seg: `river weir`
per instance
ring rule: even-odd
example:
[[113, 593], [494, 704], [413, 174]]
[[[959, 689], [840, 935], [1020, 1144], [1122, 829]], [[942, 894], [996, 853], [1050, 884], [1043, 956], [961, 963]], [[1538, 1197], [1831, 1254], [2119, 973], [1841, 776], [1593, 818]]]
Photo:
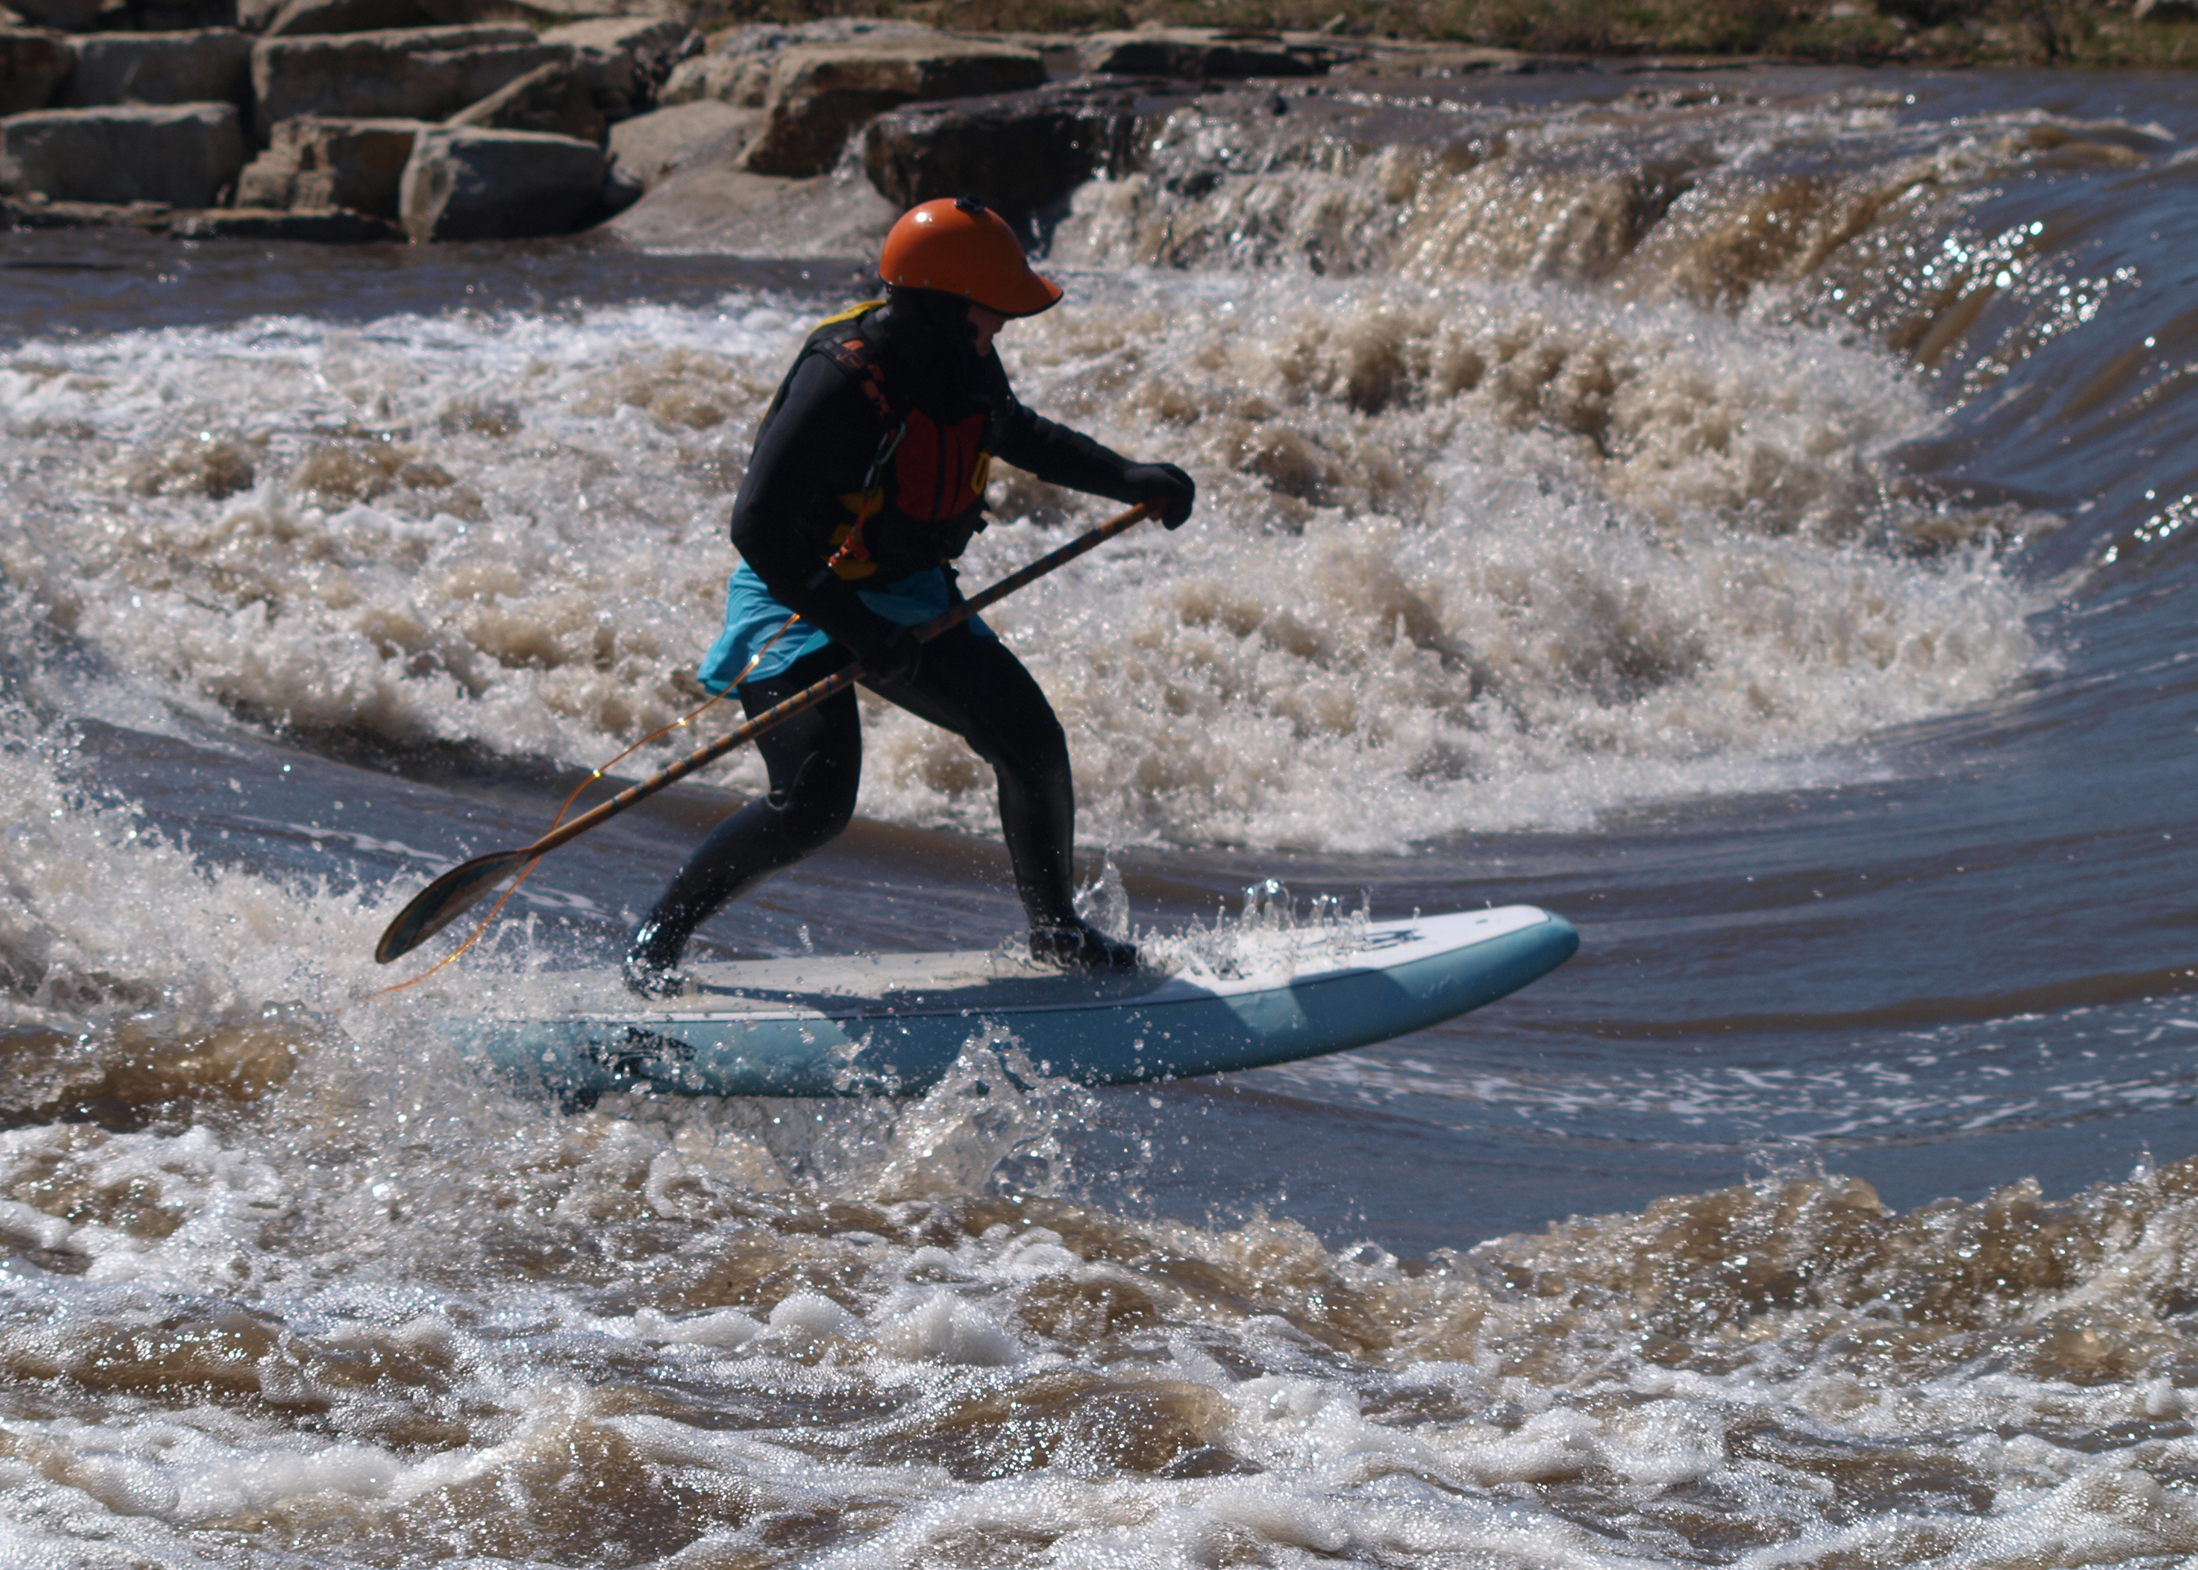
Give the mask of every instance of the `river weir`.
[[[2198, 114], [2179, 76], [1760, 68], [1264, 81], [1189, 96], [1035, 223], [1068, 301], [999, 338], [1026, 403], [1200, 482], [1188, 527], [1135, 530], [986, 613], [1040, 678], [1070, 733], [1092, 919], [1217, 945], [1234, 929], [1532, 902], [1580, 928], [1570, 965], [1470, 1018], [1349, 1054], [1224, 1078], [1093, 1092], [1048, 1078], [991, 1028], [922, 1096], [805, 1102], [608, 1095], [584, 1109], [477, 1072], [438, 1028], [609, 961], [684, 850], [763, 778], [739, 755], [556, 853], [460, 964], [396, 994], [370, 954], [386, 921], [443, 867], [538, 835], [590, 768], [690, 708], [733, 560], [724, 519], [760, 415], [807, 326], [868, 291], [861, 245], [721, 254], [660, 239], [329, 248], [106, 231], [10, 232], [0, 278], [0, 1144], [0, 1563], [65, 1567], [1522, 1566], [2172, 1565], [2198, 1553], [2198, 971], [2192, 968], [2190, 537], [2198, 501]], [[858, 825], [701, 931], [709, 958], [995, 947], [1021, 935], [982, 765], [951, 738], [870, 700]], [[1100, 520], [1100, 508], [1002, 472], [963, 582], [987, 584]], [[858, 238], [892, 215], [851, 157], [773, 223]], [[685, 731], [619, 766], [633, 778], [688, 750]]]

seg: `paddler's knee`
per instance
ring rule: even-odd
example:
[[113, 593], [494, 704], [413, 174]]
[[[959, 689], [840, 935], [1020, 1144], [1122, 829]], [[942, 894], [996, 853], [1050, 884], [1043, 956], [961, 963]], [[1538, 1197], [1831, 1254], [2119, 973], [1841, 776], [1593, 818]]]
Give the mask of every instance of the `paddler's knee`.
[[790, 852], [797, 857], [809, 855], [838, 836], [852, 821], [859, 792], [859, 771], [830, 766], [819, 758], [811, 758], [789, 788], [771, 792], [768, 798], [778, 832]]
[[1035, 788], [1070, 778], [1070, 755], [1065, 731], [1049, 707], [1043, 713], [1019, 715], [1009, 724], [996, 723], [974, 728], [964, 739], [989, 765], [1015, 774]]

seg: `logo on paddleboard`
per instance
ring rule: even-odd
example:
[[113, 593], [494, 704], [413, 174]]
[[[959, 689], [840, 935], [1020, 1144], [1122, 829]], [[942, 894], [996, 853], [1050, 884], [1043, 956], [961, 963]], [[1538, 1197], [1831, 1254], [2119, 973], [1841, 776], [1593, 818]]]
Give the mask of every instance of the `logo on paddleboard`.
[[646, 1078], [650, 1069], [667, 1065], [692, 1063], [696, 1050], [687, 1042], [638, 1027], [627, 1026], [613, 1042], [589, 1041], [580, 1049], [579, 1056], [621, 1078]]

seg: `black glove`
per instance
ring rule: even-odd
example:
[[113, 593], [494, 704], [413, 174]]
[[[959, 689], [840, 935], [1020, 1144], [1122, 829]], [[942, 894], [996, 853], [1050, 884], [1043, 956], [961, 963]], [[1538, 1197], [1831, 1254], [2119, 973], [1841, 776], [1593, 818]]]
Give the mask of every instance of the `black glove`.
[[965, 550], [976, 532], [982, 531], [988, 522], [980, 505], [971, 508], [959, 516], [941, 521], [935, 528], [932, 538], [938, 564], [949, 563], [959, 558]]
[[1190, 516], [1195, 501], [1195, 484], [1187, 472], [1172, 464], [1130, 465], [1123, 471], [1122, 480], [1130, 502], [1153, 504], [1165, 529], [1173, 530], [1181, 526]]
[[924, 648], [913, 627], [897, 627], [891, 635], [872, 642], [858, 651], [866, 679], [890, 683], [906, 683], [914, 680], [920, 668]]

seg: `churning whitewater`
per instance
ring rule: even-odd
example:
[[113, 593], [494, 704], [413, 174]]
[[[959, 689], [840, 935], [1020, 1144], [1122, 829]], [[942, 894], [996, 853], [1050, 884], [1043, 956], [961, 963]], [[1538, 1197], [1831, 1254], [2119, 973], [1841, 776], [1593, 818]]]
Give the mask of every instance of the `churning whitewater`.
[[[315, 252], [98, 234], [11, 234], [0, 288], [0, 1030], [0, 1567], [353, 1570], [375, 1567], [1077, 1567], [2169, 1566], [2198, 1554], [2198, 974], [2190, 962], [2191, 517], [2198, 516], [2198, 125], [2183, 78], [1758, 70], [1631, 77], [1585, 73], [1210, 93], [1172, 113], [1128, 168], [1084, 187], [1048, 238], [1068, 302], [1001, 335], [1018, 394], [1034, 408], [1199, 479], [1189, 527], [1136, 530], [990, 611], [1068, 725], [1092, 919], [1182, 952], [1223, 952], [1248, 929], [1532, 901], [1579, 925], [1575, 962], [1467, 1020], [1291, 1069], [1102, 1092], [1047, 1079], [1012, 1036], [977, 1021], [953, 1071], [918, 1098], [750, 1101], [611, 1095], [582, 1108], [464, 1060], [443, 1027], [612, 960], [672, 865], [763, 777], [740, 755], [550, 857], [479, 947], [422, 983], [369, 957], [384, 923], [441, 868], [538, 835], [589, 768], [690, 709], [733, 561], [725, 520], [760, 415], [806, 327], [863, 290], [862, 259], [641, 255], [586, 243]], [[876, 705], [856, 828], [703, 929], [710, 956], [990, 948], [1021, 937], [982, 766], [955, 741]], [[962, 582], [982, 586], [1089, 527], [1097, 510], [1003, 473]], [[719, 710], [619, 767], [641, 774], [721, 730]], [[820, 189], [842, 217], [867, 198], [851, 166]]]
[[[1070, 727], [1088, 834], [1107, 842], [1392, 850], [1462, 830], [1583, 824], [1627, 801], [1813, 780], [1860, 765], [1841, 744], [2001, 693], [2041, 658], [2023, 623], [2042, 595], [2005, 578], [2004, 547], [2047, 521], [1920, 492], [1885, 455], [1931, 433], [1939, 414], [1910, 371], [1838, 325], [1734, 321], [1728, 312], [1533, 283], [1065, 270], [1072, 303], [1002, 337], [1022, 398], [1128, 452], [1161, 441], [1206, 479], [1197, 530], [1132, 543], [1036, 586], [997, 612]], [[292, 318], [27, 343], [0, 376], [20, 434], [24, 513], [0, 564], [49, 619], [121, 672], [284, 728], [460, 743], [586, 767], [689, 709], [732, 561], [722, 518], [763, 405], [810, 321], [835, 302], [734, 294], [700, 310], [628, 305], [537, 315], [402, 315], [351, 328]], [[881, 708], [865, 811], [892, 821], [986, 827], [990, 784], [956, 741]], [[1058, 493], [1010, 479], [962, 572], [974, 588], [1058, 543], [1075, 524]]]

